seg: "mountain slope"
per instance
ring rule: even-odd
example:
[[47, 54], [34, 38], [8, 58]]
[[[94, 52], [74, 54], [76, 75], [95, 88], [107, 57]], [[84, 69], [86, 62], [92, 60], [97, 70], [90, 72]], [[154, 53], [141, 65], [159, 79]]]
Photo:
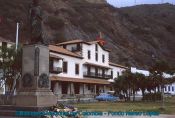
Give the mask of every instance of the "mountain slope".
[[[118, 9], [111, 6], [107, 4], [92, 4], [88, 3], [84, 0], [42, 0], [41, 5], [45, 15], [44, 24], [44, 31], [47, 35], [48, 43], [56, 43], [68, 40], [78, 39], [89, 40], [95, 40], [101, 30], [105, 35], [105, 39], [107, 43], [105, 46], [111, 50], [111, 54], [110, 59], [114, 62], [126, 65], [129, 65], [141, 67], [149, 67], [153, 61], [152, 57], [153, 55], [157, 58], [167, 60], [171, 65], [175, 64], [175, 19], [175, 6], [169, 4], [155, 5], [142, 5], [133, 7], [123, 8]], [[23, 42], [29, 42], [30, 36], [30, 28], [28, 17], [29, 6], [32, 0], [12, 0], [8, 1], [0, 0], [0, 16], [3, 17], [3, 21], [0, 25], [0, 36], [8, 39], [15, 40], [16, 21], [20, 21], [22, 25], [20, 31], [20, 40]]]

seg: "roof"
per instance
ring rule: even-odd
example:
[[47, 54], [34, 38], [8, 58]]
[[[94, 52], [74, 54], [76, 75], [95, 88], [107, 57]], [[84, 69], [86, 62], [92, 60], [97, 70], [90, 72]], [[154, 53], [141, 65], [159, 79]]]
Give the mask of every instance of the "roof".
[[91, 41], [87, 43], [92, 44], [97, 44], [98, 43], [101, 47], [103, 50], [110, 52], [112, 50], [107, 49], [102, 45], [98, 42], [100, 41]]
[[110, 69], [110, 67], [109, 66], [105, 66], [97, 64], [87, 62], [83, 64], [85, 65], [89, 65], [96, 66], [104, 68], [106, 68]]
[[87, 42], [82, 40], [76, 39], [78, 40], [73, 40], [60, 43], [56, 44], [57, 45], [61, 45], [70, 44], [81, 43], [85, 43], [89, 45], [91, 45]]
[[123, 68], [128, 69], [128, 67], [121, 65], [110, 62], [109, 61], [109, 65], [119, 67]]
[[61, 57], [56, 55], [50, 54], [50, 57], [58, 59], [64, 59]]
[[101, 45], [100, 45], [99, 41], [95, 40], [96, 41], [89, 41], [89, 42], [82, 40], [76, 39], [78, 40], [73, 40], [60, 43], [56, 44], [57, 46], [64, 45], [73, 44], [80, 43], [84, 43], [88, 45], [90, 45], [98, 43], [102, 48], [104, 50], [109, 52], [111, 50], [109, 50], [105, 48]]
[[13, 43], [13, 44], [15, 43], [2, 37], [0, 37], [0, 42], [1, 42]]
[[59, 81], [74, 82], [83, 83], [98, 84], [106, 84], [107, 85], [111, 83], [107, 80], [98, 79], [86, 78], [77, 78], [65, 77], [53, 76], [49, 78], [51, 79], [49, 80], [54, 81]]
[[58, 46], [50, 45], [49, 44], [49, 49], [51, 52], [55, 52], [61, 54], [70, 56], [78, 58], [82, 58], [80, 59], [84, 58], [79, 55], [68, 50]]
[[92, 44], [100, 42], [98, 41], [91, 41], [89, 42], [88, 43]]

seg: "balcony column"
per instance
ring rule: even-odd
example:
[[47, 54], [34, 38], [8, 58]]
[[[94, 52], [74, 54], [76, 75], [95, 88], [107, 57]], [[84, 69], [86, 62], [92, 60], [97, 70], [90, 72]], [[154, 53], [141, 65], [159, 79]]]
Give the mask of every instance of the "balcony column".
[[70, 94], [75, 94], [74, 88], [74, 84], [72, 83], [70, 83]]
[[85, 84], [83, 84], [83, 96], [85, 93]]
[[60, 94], [59, 93], [59, 91], [58, 86], [59, 88], [58, 82], [55, 82], [54, 87], [53, 93], [56, 95]]
[[106, 86], [104, 85], [103, 90], [104, 94], [106, 91]]
[[94, 92], [96, 95], [96, 85], [94, 85]]

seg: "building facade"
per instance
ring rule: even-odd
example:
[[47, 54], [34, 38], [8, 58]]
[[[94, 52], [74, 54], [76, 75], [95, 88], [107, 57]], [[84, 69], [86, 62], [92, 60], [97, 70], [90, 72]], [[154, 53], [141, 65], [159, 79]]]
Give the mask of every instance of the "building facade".
[[123, 66], [109, 62], [109, 55], [110, 51], [106, 49], [97, 41], [87, 42], [80, 40], [74, 40], [72, 41], [65, 42], [55, 45], [49, 45], [50, 55], [50, 75], [53, 93], [54, 92], [58, 97], [63, 98], [71, 95], [73, 96], [75, 95], [83, 97], [91, 97], [98, 94], [102, 92], [105, 92], [113, 90], [112, 85], [111, 87], [111, 82], [114, 82], [114, 78], [115, 78], [122, 74], [122, 71], [126, 70], [128, 68]]

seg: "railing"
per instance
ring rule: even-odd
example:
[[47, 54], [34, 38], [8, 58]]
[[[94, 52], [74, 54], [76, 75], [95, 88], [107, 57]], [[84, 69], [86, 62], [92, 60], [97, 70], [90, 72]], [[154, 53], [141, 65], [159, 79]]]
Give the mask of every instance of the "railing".
[[58, 67], [56, 68], [50, 68], [49, 72], [50, 70], [50, 74], [51, 73], [57, 74], [62, 73], [62, 68]]
[[84, 77], [90, 77], [104, 79], [109, 79], [113, 77], [110, 75], [105, 74], [101, 73], [87, 72], [85, 72], [83, 73]]

